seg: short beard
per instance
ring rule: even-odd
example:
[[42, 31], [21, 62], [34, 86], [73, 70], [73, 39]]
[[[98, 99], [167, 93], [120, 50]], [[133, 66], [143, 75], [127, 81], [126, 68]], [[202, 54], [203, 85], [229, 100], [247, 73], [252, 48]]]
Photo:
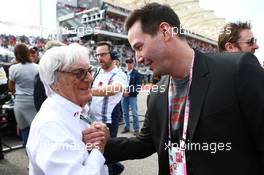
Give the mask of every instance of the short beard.
[[113, 61], [108, 61], [110, 62], [105, 63], [102, 65], [102, 69], [107, 69], [111, 67]]

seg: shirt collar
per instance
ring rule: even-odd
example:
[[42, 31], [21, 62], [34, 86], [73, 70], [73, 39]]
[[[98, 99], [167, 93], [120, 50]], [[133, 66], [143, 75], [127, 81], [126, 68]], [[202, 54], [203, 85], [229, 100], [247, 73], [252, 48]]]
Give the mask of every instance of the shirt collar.
[[134, 70], [133, 69], [129, 70], [131, 71], [127, 70], [127, 74], [132, 74], [130, 73]]
[[103, 73], [109, 73], [113, 74], [119, 72], [121, 69], [115, 66], [116, 67], [111, 70], [112, 71], [106, 72], [103, 70]]
[[63, 105], [64, 109], [72, 115], [72, 116], [77, 117], [79, 118], [81, 113], [85, 113], [89, 111], [88, 105], [83, 106], [85, 107], [80, 107], [80, 106], [72, 102], [67, 99], [56, 93], [52, 95], [52, 97], [60, 106]]

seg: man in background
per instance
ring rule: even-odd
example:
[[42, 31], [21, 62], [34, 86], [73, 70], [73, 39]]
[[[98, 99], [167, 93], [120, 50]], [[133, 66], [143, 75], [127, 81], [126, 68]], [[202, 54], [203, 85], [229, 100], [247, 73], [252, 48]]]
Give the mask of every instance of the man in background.
[[[119, 68], [115, 64], [114, 59], [115, 61], [118, 57], [117, 53], [113, 49], [113, 47], [111, 43], [105, 41], [97, 42], [96, 52], [96, 56], [100, 65], [100, 68], [96, 74], [95, 72], [94, 79], [92, 85], [92, 93], [93, 97], [91, 103], [90, 110], [92, 118], [95, 121], [101, 122], [106, 124], [109, 129], [111, 137], [117, 137], [119, 119], [121, 114], [121, 111], [119, 103], [121, 101], [123, 89], [125, 89], [127, 85], [127, 78], [124, 72]], [[110, 175], [115, 175], [119, 174], [123, 171], [124, 167], [119, 163], [117, 164], [112, 164], [108, 166]]]
[[126, 60], [127, 72], [126, 72], [128, 79], [128, 83], [129, 85], [127, 89], [123, 94], [123, 96], [121, 102], [123, 112], [125, 121], [125, 127], [122, 133], [125, 133], [130, 132], [130, 124], [129, 111], [129, 107], [130, 107], [132, 112], [133, 118], [133, 123], [134, 135], [137, 136], [139, 132], [138, 112], [137, 101], [137, 96], [140, 90], [141, 84], [141, 76], [138, 71], [134, 68], [134, 60], [131, 58]]
[[259, 47], [257, 43], [257, 39], [254, 36], [252, 30], [251, 32], [251, 27], [250, 23], [246, 22], [241, 22], [239, 21], [235, 23], [229, 23], [225, 25], [223, 30], [221, 34], [219, 35], [218, 40], [218, 47], [220, 52], [225, 52], [223, 51], [230, 52], [250, 52], [254, 54], [255, 52]]

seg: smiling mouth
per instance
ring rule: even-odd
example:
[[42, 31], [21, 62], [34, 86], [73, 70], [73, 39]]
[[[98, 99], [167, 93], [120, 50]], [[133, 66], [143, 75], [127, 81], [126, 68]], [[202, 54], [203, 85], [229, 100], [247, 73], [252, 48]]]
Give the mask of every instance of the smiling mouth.
[[87, 91], [91, 89], [88, 87], [86, 88], [80, 88], [81, 91]]
[[147, 66], [149, 66], [152, 71], [154, 67], [153, 61], [149, 61], [146, 65]]

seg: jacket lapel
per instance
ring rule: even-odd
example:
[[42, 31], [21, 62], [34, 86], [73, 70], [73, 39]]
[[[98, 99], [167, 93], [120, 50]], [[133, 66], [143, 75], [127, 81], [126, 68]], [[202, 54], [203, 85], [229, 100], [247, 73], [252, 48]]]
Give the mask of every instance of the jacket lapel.
[[209, 71], [205, 60], [206, 55], [203, 54], [198, 51], [195, 51], [195, 55], [193, 73], [193, 77], [190, 92], [190, 115], [188, 125], [188, 139], [191, 141], [193, 138], [199, 119], [199, 118], [203, 104], [204, 99], [206, 95], [207, 90], [209, 86], [210, 80]]
[[169, 76], [164, 76], [157, 85], [160, 87], [161, 85], [165, 85], [165, 90], [166, 91], [157, 93], [155, 100], [159, 103], [160, 108], [158, 109], [162, 112], [159, 112], [163, 115], [160, 119], [159, 122], [161, 126], [162, 130], [166, 128], [166, 129], [163, 134], [164, 138], [165, 138], [168, 129], [168, 90], [169, 80]]

